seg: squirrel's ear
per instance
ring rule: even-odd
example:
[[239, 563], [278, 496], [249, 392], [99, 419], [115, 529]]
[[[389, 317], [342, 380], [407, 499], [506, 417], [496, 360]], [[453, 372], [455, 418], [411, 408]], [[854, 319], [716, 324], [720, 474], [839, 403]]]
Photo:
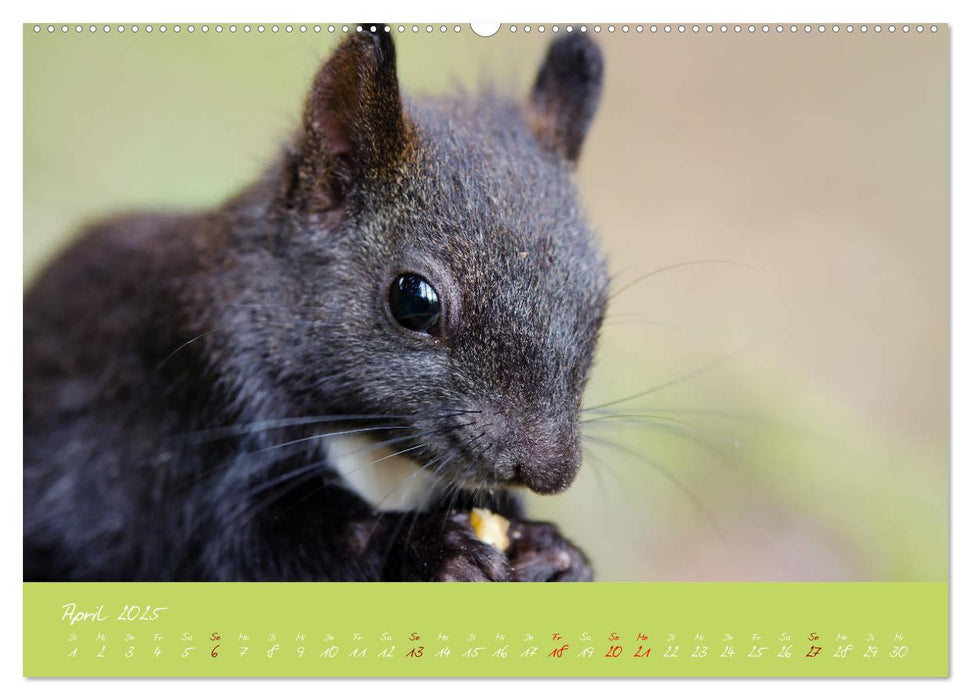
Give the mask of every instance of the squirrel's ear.
[[332, 192], [331, 205], [336, 205], [346, 192], [363, 179], [379, 175], [396, 165], [405, 149], [407, 131], [396, 71], [395, 47], [389, 32], [384, 32], [384, 23], [368, 24], [342, 42], [316, 75], [306, 103], [304, 118], [308, 156], [317, 160], [316, 175], [329, 181], [324, 183]]
[[603, 80], [603, 61], [601, 52], [595, 43], [584, 34], [574, 33], [559, 38], [551, 44], [533, 87], [527, 112], [531, 127], [542, 144], [572, 162], [577, 160], [586, 134], [598, 106]]

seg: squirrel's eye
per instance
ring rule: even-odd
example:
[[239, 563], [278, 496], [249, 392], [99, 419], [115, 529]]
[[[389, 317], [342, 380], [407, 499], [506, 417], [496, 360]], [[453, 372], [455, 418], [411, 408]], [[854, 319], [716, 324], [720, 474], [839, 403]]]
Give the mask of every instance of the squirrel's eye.
[[393, 282], [389, 291], [389, 304], [392, 315], [398, 323], [409, 330], [437, 335], [439, 331], [439, 321], [441, 305], [437, 292], [425, 278], [415, 274], [401, 274]]

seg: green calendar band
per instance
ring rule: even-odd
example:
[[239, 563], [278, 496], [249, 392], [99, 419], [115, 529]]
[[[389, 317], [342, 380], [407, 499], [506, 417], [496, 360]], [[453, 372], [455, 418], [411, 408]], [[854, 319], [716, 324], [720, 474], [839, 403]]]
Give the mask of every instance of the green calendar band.
[[646, 583], [526, 584], [146, 583], [24, 583], [24, 675], [40, 677], [123, 676], [327, 676], [456, 677], [548, 676], [817, 677], [888, 676], [939, 677], [948, 675], [948, 585], [944, 583]]

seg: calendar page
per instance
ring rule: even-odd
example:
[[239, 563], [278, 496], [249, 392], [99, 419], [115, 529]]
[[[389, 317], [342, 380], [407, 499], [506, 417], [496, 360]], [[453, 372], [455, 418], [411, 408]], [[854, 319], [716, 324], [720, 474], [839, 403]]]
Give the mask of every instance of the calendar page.
[[949, 29], [946, 23], [157, 23], [25, 23], [23, 26], [24, 282], [23, 675], [35, 677], [948, 677], [949, 249]]

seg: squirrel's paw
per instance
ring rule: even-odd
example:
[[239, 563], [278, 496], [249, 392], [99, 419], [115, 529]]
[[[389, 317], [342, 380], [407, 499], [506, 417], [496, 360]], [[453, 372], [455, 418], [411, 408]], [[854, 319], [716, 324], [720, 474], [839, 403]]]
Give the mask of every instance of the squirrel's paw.
[[510, 580], [525, 582], [550, 581], [593, 581], [593, 573], [588, 560], [584, 553], [561, 534], [554, 524], [541, 522], [514, 522], [510, 527], [508, 535], [511, 543], [507, 553], [508, 558], [511, 563]]
[[504, 553], [494, 547], [479, 540], [469, 523], [467, 516], [454, 515], [446, 522], [442, 543], [442, 548], [437, 557], [438, 563], [434, 577], [438, 581], [466, 582], [477, 581], [507, 581], [511, 578], [509, 560]]

